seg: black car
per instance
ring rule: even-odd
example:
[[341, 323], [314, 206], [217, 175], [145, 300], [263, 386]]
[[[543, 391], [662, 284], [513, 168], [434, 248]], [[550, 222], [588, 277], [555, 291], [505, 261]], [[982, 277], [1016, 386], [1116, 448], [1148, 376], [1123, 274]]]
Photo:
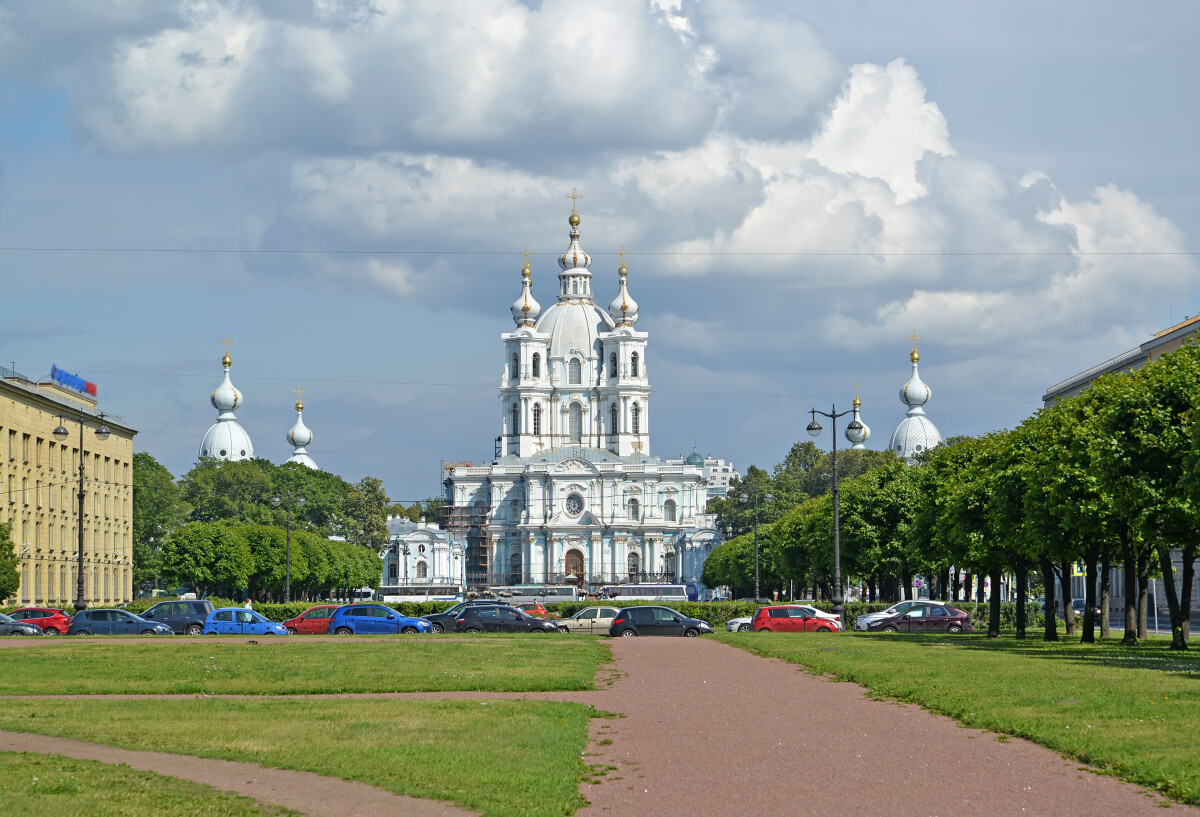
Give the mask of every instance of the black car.
[[454, 631], [471, 633], [486, 632], [546, 633], [556, 633], [560, 630], [555, 622], [530, 616], [522, 611], [510, 606], [475, 606], [464, 608], [455, 621]]
[[0, 635], [27, 636], [43, 635], [43, 629], [35, 624], [13, 619], [6, 615], [0, 613]]
[[476, 607], [502, 607], [515, 609], [510, 603], [493, 600], [471, 600], [458, 603], [444, 612], [421, 616], [431, 623], [434, 633], [454, 632], [456, 621], [463, 610]]
[[203, 625], [214, 609], [213, 604], [206, 600], [187, 600], [185, 601], [165, 601], [154, 605], [141, 614], [142, 618], [165, 624], [176, 634], [199, 635], [203, 632]]
[[653, 636], [678, 636], [693, 637], [705, 633], [713, 633], [712, 627], [706, 621], [687, 617], [670, 608], [657, 606], [639, 606], [620, 609], [609, 627], [609, 635], [614, 637]]
[[121, 635], [172, 635], [172, 630], [168, 625], [143, 618], [123, 610], [115, 609], [92, 609], [88, 608], [76, 614], [68, 631], [68, 635], [104, 635], [108, 634]]

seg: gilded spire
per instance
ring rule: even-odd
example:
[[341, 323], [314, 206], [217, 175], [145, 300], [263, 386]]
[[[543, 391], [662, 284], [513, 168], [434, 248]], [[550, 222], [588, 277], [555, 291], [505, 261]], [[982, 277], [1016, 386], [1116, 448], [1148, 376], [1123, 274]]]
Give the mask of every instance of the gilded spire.
[[577, 193], [577, 189], [573, 186], [572, 193], [565, 197], [572, 200], [572, 214], [569, 218], [569, 223], [573, 228], [578, 227], [580, 223], [580, 219], [577, 212], [576, 205], [577, 200], [583, 197], [583, 195]]
[[225, 347], [225, 353], [222, 359], [222, 365], [227, 368], [231, 365], [231, 358], [229, 354], [229, 346], [234, 344], [236, 342], [229, 338], [228, 332], [226, 333], [224, 339], [220, 341]]
[[298, 398], [296, 403], [295, 408], [298, 412], [302, 411], [304, 407], [302, 401], [300, 397], [305, 390], [298, 384], [297, 388], [294, 391]]
[[917, 363], [920, 357], [917, 348], [917, 341], [921, 339], [921, 336], [917, 335], [915, 328], [913, 334], [908, 338], [913, 344], [911, 353], [910, 354], [910, 359], [913, 363]]

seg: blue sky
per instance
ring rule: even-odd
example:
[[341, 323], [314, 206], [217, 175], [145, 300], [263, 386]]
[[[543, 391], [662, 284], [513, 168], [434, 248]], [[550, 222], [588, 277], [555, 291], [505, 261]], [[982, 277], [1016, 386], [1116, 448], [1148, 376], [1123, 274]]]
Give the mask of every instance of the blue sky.
[[882, 448], [904, 413], [896, 392], [909, 376], [907, 335], [918, 330], [931, 417], [946, 436], [1014, 426], [1039, 406], [1043, 389], [1200, 310], [1194, 238], [1199, 224], [1195, 32], [1200, 14], [1192, 4], [872, 2], [449, 2], [79, 2], [0, 3], [0, 247], [6, 321], [0, 327], [0, 362], [39, 377], [56, 364], [98, 383], [103, 407], [141, 430], [136, 442], [178, 475], [190, 468], [202, 433], [216, 417], [207, 397], [220, 380], [221, 336], [235, 338], [233, 378], [247, 400], [239, 415], [261, 457], [286, 460], [295, 386], [302, 383], [314, 459], [349, 480], [378, 475], [398, 501], [436, 494], [440, 459], [488, 461], [499, 425], [500, 334], [513, 326], [507, 308], [520, 291], [521, 250], [534, 252], [534, 293], [545, 305], [553, 299], [555, 256], [566, 247], [570, 188], [581, 190], [582, 236], [602, 304], [616, 294], [616, 250], [629, 250], [630, 286], [650, 339], [652, 453], [669, 457], [692, 450], [769, 467], [802, 437], [809, 407], [848, 406], [858, 382], [873, 447]]

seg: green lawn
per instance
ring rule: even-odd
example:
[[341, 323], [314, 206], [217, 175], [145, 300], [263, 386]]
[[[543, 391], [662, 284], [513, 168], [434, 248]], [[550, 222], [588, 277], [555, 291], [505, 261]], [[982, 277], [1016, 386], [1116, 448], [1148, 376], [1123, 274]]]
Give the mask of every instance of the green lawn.
[[[425, 700], [260, 697], [256, 698], [207, 698], [131, 701], [106, 699], [8, 699], [0, 709], [0, 729], [46, 734], [129, 748], [252, 762], [279, 768], [302, 770], [359, 781], [401, 794], [454, 802], [486, 815], [527, 817], [568, 815], [584, 804], [577, 786], [587, 773], [583, 763], [592, 709], [579, 704], [539, 701]], [[98, 813], [72, 806], [53, 813]], [[12, 813], [0, 799], [0, 813]], [[144, 814], [176, 813], [147, 809]]]
[[592, 689], [598, 666], [610, 659], [608, 643], [597, 638], [522, 637], [476, 639], [387, 637], [360, 641], [312, 641], [300, 637], [250, 644], [244, 639], [174, 639], [145, 644], [118, 639], [77, 641], [64, 639], [0, 651], [0, 695], [33, 694], [193, 693], [202, 694], [316, 694], [362, 692], [471, 691], [550, 691]]
[[1052, 645], [1039, 640], [989, 639], [982, 636], [919, 636], [847, 634], [823, 638], [721, 633], [714, 638], [760, 655], [778, 658], [868, 688], [874, 697], [916, 703], [972, 727], [1027, 738], [1063, 754], [1188, 803], [1200, 805], [1200, 651], [1170, 652], [1166, 637], [1133, 648], [1122, 647], [1117, 640], [1086, 646], [1073, 637]]
[[187, 781], [118, 766], [51, 755], [0, 752], [0, 813], [25, 817], [61, 817], [65, 815], [87, 815], [91, 817], [247, 817], [282, 817], [298, 813], [287, 809], [257, 803], [250, 799]]

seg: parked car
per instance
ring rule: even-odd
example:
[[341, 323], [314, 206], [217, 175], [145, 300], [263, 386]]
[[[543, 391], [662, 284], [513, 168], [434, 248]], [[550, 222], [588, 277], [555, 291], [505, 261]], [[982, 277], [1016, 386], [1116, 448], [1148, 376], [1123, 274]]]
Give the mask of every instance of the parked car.
[[453, 632], [457, 618], [462, 611], [469, 607], [484, 606], [516, 608], [507, 602], [492, 600], [471, 600], [458, 603], [444, 612], [423, 616], [431, 624], [434, 633]]
[[287, 635], [289, 630], [282, 624], [271, 621], [255, 611], [243, 608], [217, 608], [209, 615], [203, 624], [202, 632], [206, 635]]
[[140, 617], [167, 625], [176, 634], [199, 635], [204, 631], [205, 623], [214, 609], [214, 605], [208, 600], [180, 600], [160, 602], [147, 609]]
[[598, 606], [585, 608], [569, 618], [556, 621], [561, 632], [575, 632], [607, 634], [613, 619], [617, 614], [619, 608]]
[[911, 632], [916, 633], [945, 632], [956, 633], [973, 631], [973, 624], [969, 614], [956, 608], [935, 603], [926, 605], [916, 605], [903, 612], [888, 618], [870, 622], [868, 630], [876, 632]]
[[556, 622], [531, 616], [520, 610], [511, 607], [491, 606], [475, 606], [464, 609], [456, 620], [454, 631], [471, 633], [488, 632], [543, 633], [557, 633], [559, 630]]
[[327, 634], [329, 621], [333, 614], [339, 607], [339, 605], [319, 605], [309, 609], [300, 615], [283, 622], [283, 626], [287, 629], [290, 634]]
[[531, 616], [543, 618], [556, 618], [558, 614], [552, 614], [538, 602], [524, 602], [513, 605], [518, 609]]
[[162, 635], [174, 634], [170, 626], [118, 609], [89, 609], [77, 612], [68, 631], [67, 635], [103, 635], [107, 634]]
[[788, 605], [776, 605], [761, 607], [752, 619], [751, 628], [756, 632], [839, 632], [841, 628], [839, 620], [813, 615], [810, 608]]
[[43, 630], [35, 623], [13, 619], [9, 616], [0, 613], [0, 635], [23, 636], [38, 636], [43, 635]]
[[610, 626], [609, 635], [614, 637], [651, 636], [683, 636], [692, 637], [705, 633], [713, 633], [712, 627], [705, 621], [687, 617], [668, 607], [652, 606], [638, 606], [619, 609]]
[[[726, 623], [726, 628], [728, 632], [748, 632], [752, 630], [751, 623], [755, 616], [746, 616], [728, 620]], [[815, 617], [827, 619], [838, 623], [840, 628], [840, 621], [837, 615], [832, 613], [827, 613], [809, 605], [774, 605], [802, 609], [806, 611], [811, 615]]]
[[864, 631], [871, 629], [869, 626], [872, 622], [884, 620], [901, 614], [917, 606], [933, 606], [935, 602], [923, 600], [907, 600], [895, 604], [881, 612], [863, 614], [854, 619], [853, 630]]
[[66, 634], [71, 624], [72, 616], [63, 610], [54, 608], [24, 607], [11, 612], [8, 616], [13, 619], [37, 625], [46, 636], [56, 636]]
[[326, 629], [329, 634], [344, 635], [361, 634], [429, 633], [433, 631], [432, 623], [422, 618], [404, 616], [392, 608], [376, 604], [368, 605], [351, 605], [338, 608], [330, 619]]

